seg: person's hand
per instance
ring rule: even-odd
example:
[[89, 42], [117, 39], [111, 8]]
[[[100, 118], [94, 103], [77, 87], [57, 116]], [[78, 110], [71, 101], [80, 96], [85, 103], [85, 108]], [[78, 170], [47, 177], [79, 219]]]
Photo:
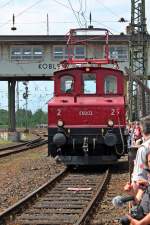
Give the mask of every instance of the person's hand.
[[124, 187], [124, 191], [131, 191], [132, 190], [132, 186], [128, 181]]
[[141, 144], [142, 139], [141, 138], [137, 140], [135, 144], [138, 148]]
[[147, 180], [142, 179], [140, 180], [139, 180], [136, 182], [139, 188], [144, 188], [142, 189], [146, 188], [149, 184]]
[[127, 215], [127, 216], [130, 221], [130, 225], [141, 225], [141, 222], [140, 221], [135, 219], [129, 215]]
[[127, 194], [132, 195], [134, 195], [134, 192], [132, 184], [131, 184], [128, 182], [127, 182], [123, 189], [124, 189], [125, 192], [127, 192]]
[[144, 191], [143, 189], [139, 188], [136, 194], [135, 199], [135, 203], [137, 204], [141, 201]]

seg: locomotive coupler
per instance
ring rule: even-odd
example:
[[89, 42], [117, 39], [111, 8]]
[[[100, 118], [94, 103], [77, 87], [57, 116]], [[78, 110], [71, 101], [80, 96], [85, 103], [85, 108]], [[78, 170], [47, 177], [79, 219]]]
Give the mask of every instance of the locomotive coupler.
[[89, 149], [88, 148], [88, 137], [84, 137], [83, 142], [83, 146], [82, 147], [85, 154], [87, 154]]

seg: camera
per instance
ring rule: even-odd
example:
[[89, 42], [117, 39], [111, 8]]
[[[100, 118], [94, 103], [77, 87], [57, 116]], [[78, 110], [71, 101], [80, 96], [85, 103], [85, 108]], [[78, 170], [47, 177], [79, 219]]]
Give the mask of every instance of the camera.
[[[132, 207], [131, 211], [131, 215], [134, 219], [141, 220], [143, 218], [144, 218], [145, 215], [144, 214], [143, 208], [140, 206], [134, 206], [136, 207]], [[120, 218], [120, 223], [123, 225], [129, 225], [130, 223], [130, 221], [127, 216], [122, 216], [124, 217]]]

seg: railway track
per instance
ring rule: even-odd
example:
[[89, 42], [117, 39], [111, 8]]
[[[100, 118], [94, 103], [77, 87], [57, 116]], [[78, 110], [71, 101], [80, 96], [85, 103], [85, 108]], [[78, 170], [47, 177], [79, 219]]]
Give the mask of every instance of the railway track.
[[[46, 224], [57, 225], [79, 225], [88, 220], [90, 216], [93, 209], [95, 208], [97, 200], [103, 195], [105, 186], [108, 182], [109, 178], [109, 172], [108, 170], [102, 173], [84, 173], [70, 172], [69, 170], [65, 170], [53, 179], [43, 186], [37, 190], [32, 193], [24, 199], [7, 210], [0, 214], [0, 224], [27, 225], [27, 224], [42, 225]], [[8, 223], [7, 222], [14, 214], [16, 218], [15, 221]]]
[[0, 158], [13, 154], [19, 153], [23, 151], [37, 147], [47, 143], [48, 141], [49, 140], [40, 137], [39, 139], [39, 137], [35, 139], [27, 142], [11, 146], [3, 148], [0, 149]]

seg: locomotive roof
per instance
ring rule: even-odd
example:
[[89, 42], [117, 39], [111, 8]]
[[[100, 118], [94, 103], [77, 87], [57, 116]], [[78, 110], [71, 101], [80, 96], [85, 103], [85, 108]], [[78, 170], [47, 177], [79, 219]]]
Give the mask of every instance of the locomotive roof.
[[91, 68], [92, 72], [94, 70], [102, 69], [100, 70], [107, 70], [119, 72], [123, 74], [123, 71], [118, 69], [106, 67], [92, 67], [87, 65], [87, 66], [82, 67], [84, 66], [81, 67], [73, 67], [64, 69], [60, 69], [60, 70], [54, 72], [54, 75], [64, 72], [68, 72], [67, 71], [69, 72], [73, 70], [81, 70], [85, 71], [85, 68], [88, 67], [86, 68]]

